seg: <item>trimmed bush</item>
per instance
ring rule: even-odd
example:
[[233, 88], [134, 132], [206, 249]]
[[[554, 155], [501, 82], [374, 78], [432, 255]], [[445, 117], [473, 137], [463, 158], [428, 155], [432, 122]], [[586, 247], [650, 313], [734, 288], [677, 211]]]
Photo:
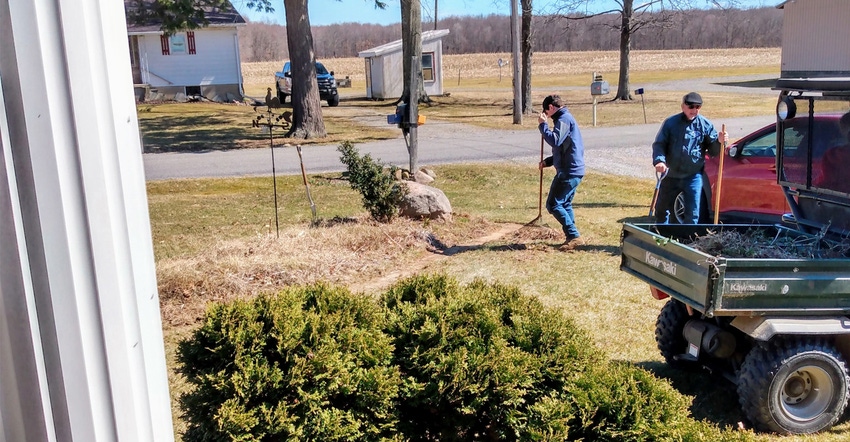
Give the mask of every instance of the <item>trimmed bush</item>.
[[275, 296], [263, 296], [251, 301], [238, 301], [223, 305], [214, 305], [207, 313], [204, 324], [191, 337], [179, 345], [178, 360], [188, 381], [195, 389], [181, 397], [181, 406], [188, 423], [185, 441], [364, 441], [397, 440], [396, 415], [399, 379], [397, 369], [391, 365], [391, 348], [388, 337], [381, 332], [379, 310], [372, 300], [351, 295], [347, 290], [317, 285], [290, 289]]
[[752, 432], [725, 432], [708, 423], [690, 418], [690, 400], [651, 373], [627, 363], [611, 362], [568, 317], [509, 286], [478, 281], [463, 286], [447, 276], [415, 276], [399, 283], [383, 294], [380, 307], [371, 298], [323, 285], [289, 289], [281, 294], [211, 307], [201, 328], [178, 348], [178, 360], [194, 390], [180, 399], [189, 426], [185, 441], [569, 441], [753, 441]]
[[339, 145], [338, 150], [341, 154], [341, 162], [347, 166], [350, 186], [361, 194], [363, 205], [369, 212], [372, 218], [380, 222], [390, 222], [398, 215], [401, 203], [408, 189], [395, 180], [396, 166], [390, 166], [389, 171], [385, 171], [384, 165], [377, 161], [373, 160], [369, 153], [361, 157], [350, 141], [344, 141]]
[[419, 276], [400, 282], [383, 296], [388, 318], [386, 330], [393, 338], [395, 364], [400, 368], [404, 385], [400, 393], [400, 427], [410, 441], [565, 440], [652, 441], [678, 440], [701, 441], [746, 440], [750, 433], [724, 433], [709, 424], [692, 420], [688, 408], [690, 401], [667, 384], [645, 371], [627, 364], [610, 363], [587, 335], [559, 312], [545, 308], [536, 299], [520, 294], [517, 288], [477, 281], [465, 286], [443, 276]]

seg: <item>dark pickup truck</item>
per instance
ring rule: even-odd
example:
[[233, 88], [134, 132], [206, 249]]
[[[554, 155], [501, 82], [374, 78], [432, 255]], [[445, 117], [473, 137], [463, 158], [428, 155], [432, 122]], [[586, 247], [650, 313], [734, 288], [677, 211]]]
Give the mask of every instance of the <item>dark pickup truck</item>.
[[[329, 106], [334, 107], [339, 105], [340, 98], [338, 93], [337, 84], [333, 71], [328, 71], [322, 63], [317, 62], [315, 63], [317, 82], [320, 99], [327, 101]], [[286, 98], [292, 94], [291, 64], [288, 60], [284, 65], [281, 71], [275, 73], [275, 80], [278, 97], [281, 103], [285, 103]]]
[[[807, 114], [813, 128], [817, 114], [850, 109], [850, 81], [844, 78], [812, 80], [779, 78], [776, 88], [780, 93], [777, 108], [777, 183], [783, 188], [792, 211], [775, 225], [744, 224], [690, 225], [624, 223], [621, 238], [621, 269], [648, 284], [655, 299], [669, 299], [656, 320], [656, 341], [663, 358], [672, 366], [707, 368], [735, 382], [740, 404], [749, 421], [759, 430], [788, 434], [814, 433], [829, 428], [841, 419], [848, 404], [850, 381], [847, 364], [850, 359], [850, 195], [843, 185], [849, 182], [850, 164], [819, 164], [810, 140], [795, 140], [786, 144], [784, 121]], [[789, 246], [803, 251], [798, 255], [775, 258], [718, 255], [701, 251], [691, 241], [729, 231], [750, 232], [768, 240], [767, 247]], [[850, 145], [834, 147], [836, 155], [825, 154], [823, 158], [850, 158]], [[837, 165], [843, 177], [835, 180], [826, 175], [835, 171]], [[842, 126], [846, 136], [849, 126]]]

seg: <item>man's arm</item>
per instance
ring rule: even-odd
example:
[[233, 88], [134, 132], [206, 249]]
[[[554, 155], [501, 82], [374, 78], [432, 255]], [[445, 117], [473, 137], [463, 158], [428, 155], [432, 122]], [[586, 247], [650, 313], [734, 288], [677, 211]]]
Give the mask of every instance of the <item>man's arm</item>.
[[652, 164], [656, 165], [659, 163], [666, 163], [666, 153], [669, 135], [666, 120], [660, 128], [652, 145]]
[[708, 133], [705, 136], [701, 145], [702, 150], [704, 154], [707, 154], [712, 157], [716, 157], [720, 154], [722, 145], [720, 136], [714, 127], [710, 122], [706, 121], [707, 125], [710, 129]]
[[570, 134], [569, 125], [567, 122], [557, 120], [553, 122], [553, 129], [550, 131], [547, 124], [544, 122], [539, 125], [540, 131], [546, 141], [550, 146], [555, 147], [560, 146]]

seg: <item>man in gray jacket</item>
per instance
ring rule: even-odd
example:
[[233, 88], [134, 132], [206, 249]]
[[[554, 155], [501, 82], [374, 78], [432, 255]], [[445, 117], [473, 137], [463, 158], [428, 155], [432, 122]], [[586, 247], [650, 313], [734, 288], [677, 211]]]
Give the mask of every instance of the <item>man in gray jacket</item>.
[[663, 123], [652, 146], [652, 155], [656, 173], [663, 177], [659, 190], [655, 210], [656, 223], [667, 223], [674, 214], [674, 201], [681, 192], [684, 198], [684, 207], [683, 224], [697, 224], [699, 220], [701, 195], [703, 184], [703, 170], [705, 162], [705, 155], [717, 156], [726, 140], [726, 132], [718, 134], [711, 122], [699, 114], [703, 101], [701, 96], [693, 91], [684, 96], [681, 106], [682, 112], [667, 118]]

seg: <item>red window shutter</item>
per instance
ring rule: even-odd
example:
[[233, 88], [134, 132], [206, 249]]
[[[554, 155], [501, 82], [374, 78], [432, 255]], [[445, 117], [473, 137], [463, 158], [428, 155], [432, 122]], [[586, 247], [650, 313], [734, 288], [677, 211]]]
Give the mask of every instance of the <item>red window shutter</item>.
[[168, 36], [164, 35], [161, 35], [161, 41], [162, 55], [170, 55], [169, 40]]
[[188, 53], [191, 54], [196, 54], [195, 37], [195, 35], [193, 31], [189, 31], [185, 34], [187, 35]]

